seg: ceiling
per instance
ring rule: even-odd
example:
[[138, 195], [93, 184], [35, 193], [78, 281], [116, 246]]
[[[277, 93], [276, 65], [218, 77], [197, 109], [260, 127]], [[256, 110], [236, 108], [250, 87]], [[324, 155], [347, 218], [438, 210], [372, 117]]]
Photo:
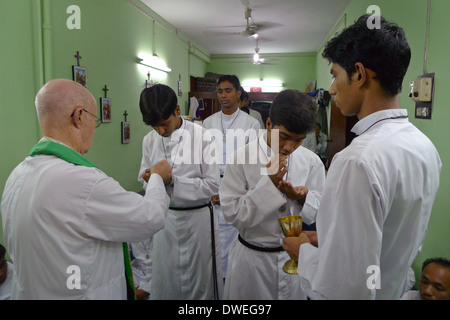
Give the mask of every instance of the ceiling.
[[[146, 5], [201, 48], [205, 50], [210, 54], [252, 54], [255, 50], [257, 40], [238, 34], [246, 29], [248, 20], [250, 26], [255, 25], [259, 26], [256, 31], [259, 35], [258, 45], [260, 54], [271, 53], [283, 53], [316, 52], [319, 48], [344, 11], [350, 0], [162, 0], [140, 0]], [[246, 8], [251, 8], [251, 20], [245, 17]]]

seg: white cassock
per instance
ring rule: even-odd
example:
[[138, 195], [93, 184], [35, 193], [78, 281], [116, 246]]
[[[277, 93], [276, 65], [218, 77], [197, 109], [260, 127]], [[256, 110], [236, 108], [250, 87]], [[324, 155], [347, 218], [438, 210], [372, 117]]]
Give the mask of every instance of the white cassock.
[[[161, 176], [156, 175], [149, 180], [145, 197], [133, 192], [127, 192], [117, 182], [98, 169], [71, 164], [55, 156], [38, 155], [27, 158], [13, 170], [5, 185], [1, 206], [4, 236], [7, 248], [15, 268], [11, 299], [105, 299], [127, 299], [123, 249], [122, 242], [145, 240], [163, 228], [169, 202]], [[77, 287], [77, 276], [81, 287]]]
[[308, 244], [300, 245], [298, 271], [303, 289], [311, 299], [400, 299], [407, 287], [407, 275], [425, 237], [433, 203], [439, 184], [439, 177], [442, 164], [438, 153], [431, 141], [408, 121], [406, 109], [394, 109], [376, 112], [362, 119], [351, 130], [358, 135], [349, 146], [333, 157], [327, 176], [326, 186], [317, 216], [318, 248]]
[[265, 124], [262, 118], [261, 113], [255, 110], [251, 109], [249, 109], [249, 115], [253, 117], [258, 121], [260, 125], [260, 129], [265, 129]]
[[[289, 156], [288, 164], [289, 168], [284, 179], [296, 186], [306, 186], [309, 190], [303, 207], [296, 201], [289, 200], [275, 186], [267, 174], [266, 164], [270, 161], [272, 153], [268, 152], [269, 148], [263, 135], [258, 139], [239, 149], [228, 160], [224, 177], [219, 190], [223, 212], [225, 220], [239, 230], [240, 236], [247, 242], [259, 247], [270, 248], [281, 247], [283, 236], [278, 222], [279, 218], [289, 215], [300, 215], [305, 223], [312, 224], [315, 220], [325, 182], [325, 170], [323, 164], [318, 156], [309, 150], [300, 146]], [[252, 249], [242, 244], [240, 240], [236, 240], [231, 247], [228, 263], [227, 278], [225, 284], [224, 299], [266, 300], [303, 299], [307, 298], [300, 292], [298, 277], [284, 273], [282, 267], [289, 258], [288, 254], [283, 250], [276, 252], [264, 252]], [[257, 161], [249, 159], [249, 155], [258, 157]]]
[[153, 248], [153, 236], [143, 241], [137, 242], [133, 242], [128, 244], [134, 258], [131, 262], [132, 266], [133, 278], [134, 282], [134, 286], [150, 294], [150, 285], [152, 273], [152, 265], [151, 252]]
[[[216, 263], [216, 281], [213, 281], [213, 272], [211, 214], [209, 207], [205, 206], [199, 209], [187, 210], [181, 210], [169, 209], [166, 221], [166, 227], [153, 237], [153, 248], [151, 256], [152, 264], [152, 276], [150, 290], [150, 299], [214, 299], [214, 286], [216, 282], [219, 299], [223, 291], [222, 273], [220, 267], [221, 250], [219, 236], [217, 216], [213, 214]], [[138, 181], [145, 182], [140, 176], [146, 169], [150, 168], [160, 161], [166, 159], [172, 167], [173, 186], [166, 186], [167, 192], [170, 197], [170, 208], [190, 208], [208, 204], [212, 195], [217, 194], [220, 181], [218, 165], [207, 158], [213, 153], [214, 144], [207, 139], [203, 139], [204, 129], [198, 125], [183, 119], [181, 127], [173, 132], [171, 137], [162, 137], [154, 129], [143, 138], [143, 154]]]
[[[220, 111], [213, 114], [203, 121], [203, 128], [210, 130], [214, 130], [218, 132], [218, 137], [216, 145], [216, 150], [222, 150], [219, 168], [221, 177], [223, 177], [227, 155], [234, 151], [241, 146], [246, 144], [250, 141], [257, 139], [259, 135], [260, 125], [257, 120], [238, 108], [234, 114], [227, 115]], [[231, 245], [238, 235], [238, 231], [232, 226], [225, 222], [222, 212], [221, 205], [214, 205], [214, 211], [217, 215], [219, 220], [220, 239], [222, 246], [222, 269], [223, 277], [226, 278], [228, 255]], [[226, 136], [225, 143], [223, 138], [224, 132]], [[235, 131], [239, 129], [243, 131]]]

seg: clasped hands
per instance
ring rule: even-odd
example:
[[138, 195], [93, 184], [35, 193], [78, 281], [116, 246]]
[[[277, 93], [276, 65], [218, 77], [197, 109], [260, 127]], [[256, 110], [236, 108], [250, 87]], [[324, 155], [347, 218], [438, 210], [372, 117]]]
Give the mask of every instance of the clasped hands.
[[141, 176], [147, 183], [152, 173], [153, 174], [155, 173], [159, 175], [160, 175], [163, 180], [164, 184], [164, 185], [168, 185], [172, 181], [172, 177], [171, 168], [169, 164], [166, 160], [162, 160], [156, 164], [152, 167], [145, 170]]
[[308, 190], [308, 188], [304, 186], [294, 186], [289, 182], [283, 180], [284, 175], [288, 172], [288, 168], [287, 161], [288, 155], [285, 155], [278, 153], [272, 159], [266, 166], [268, 169], [269, 177], [276, 187], [291, 200], [296, 200], [302, 205], [304, 204]]

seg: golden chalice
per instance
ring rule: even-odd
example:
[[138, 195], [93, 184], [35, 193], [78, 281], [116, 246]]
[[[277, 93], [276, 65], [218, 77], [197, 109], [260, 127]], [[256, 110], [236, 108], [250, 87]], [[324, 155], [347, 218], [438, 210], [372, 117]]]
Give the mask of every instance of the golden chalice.
[[[302, 220], [301, 216], [284, 216], [286, 217], [279, 218], [278, 221], [280, 225], [282, 232], [285, 237], [290, 237], [299, 236], [302, 230]], [[298, 272], [297, 270], [298, 266], [296, 261], [290, 259], [285, 263], [283, 267], [283, 271], [289, 274], [297, 274]]]

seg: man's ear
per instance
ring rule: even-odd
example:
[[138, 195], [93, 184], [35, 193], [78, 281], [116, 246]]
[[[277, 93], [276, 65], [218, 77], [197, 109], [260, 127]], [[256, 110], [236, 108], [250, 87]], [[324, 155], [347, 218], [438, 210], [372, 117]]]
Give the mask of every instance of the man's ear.
[[179, 105], [177, 105], [177, 107], [175, 111], [175, 114], [176, 116], [180, 116], [181, 114], [181, 109]]
[[358, 86], [362, 86], [366, 83], [367, 79], [367, 71], [363, 64], [361, 62], [357, 62], [356, 64], [355, 62], [355, 72], [353, 75], [353, 80], [357, 82], [360, 85]]
[[74, 112], [72, 118], [72, 122], [75, 127], [78, 128], [81, 126], [82, 118], [83, 108], [81, 107], [77, 107]]

